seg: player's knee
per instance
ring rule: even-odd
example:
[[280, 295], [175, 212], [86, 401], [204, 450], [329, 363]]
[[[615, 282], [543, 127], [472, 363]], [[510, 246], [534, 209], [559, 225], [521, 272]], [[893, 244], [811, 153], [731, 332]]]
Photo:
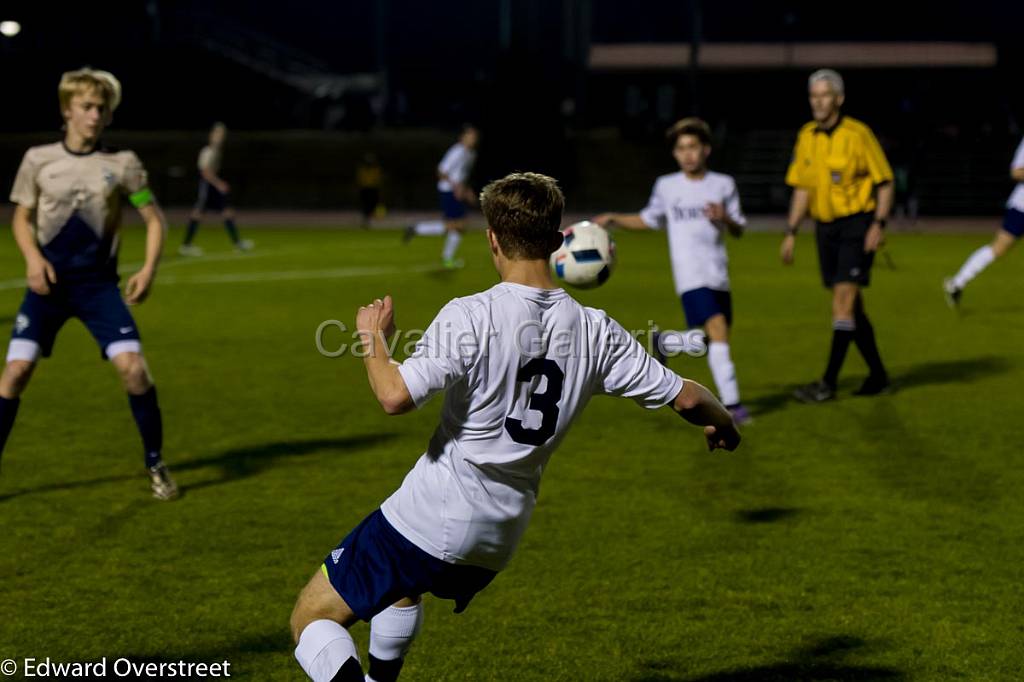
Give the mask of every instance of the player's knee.
[[725, 316], [721, 314], [717, 314], [708, 319], [705, 324], [705, 331], [710, 341], [717, 342], [728, 342], [728, 325], [726, 321]]
[[8, 361], [0, 378], [0, 393], [3, 397], [12, 398], [16, 397], [22, 393], [28, 384], [36, 363], [31, 361], [15, 359]]
[[142, 355], [137, 353], [125, 353], [120, 356], [117, 364], [124, 388], [129, 392], [135, 394], [143, 394], [153, 385], [149, 373], [148, 368]]

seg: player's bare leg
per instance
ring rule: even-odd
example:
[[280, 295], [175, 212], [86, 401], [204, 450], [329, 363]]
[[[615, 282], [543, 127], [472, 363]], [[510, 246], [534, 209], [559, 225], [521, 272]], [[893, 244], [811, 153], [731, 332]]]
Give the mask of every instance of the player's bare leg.
[[729, 327], [725, 314], [717, 313], [705, 322], [704, 329], [709, 341], [708, 348], [708, 362], [722, 402], [731, 413], [738, 426], [752, 421], [750, 414], [741, 403], [735, 367], [731, 357], [729, 342]]
[[449, 269], [455, 269], [464, 266], [464, 261], [455, 257], [458, 247], [461, 242], [466, 225], [466, 221], [463, 218], [458, 220], [445, 220], [446, 238], [442, 254], [442, 261], [445, 267]]
[[145, 465], [150, 478], [152, 492], [155, 498], [164, 501], [172, 500], [178, 497], [179, 490], [162, 459], [162, 444], [163, 438], [162, 417], [158, 402], [156, 389], [143, 355], [138, 352], [127, 351], [119, 353], [110, 358], [121, 379], [124, 388], [128, 395], [130, 406], [143, 442], [145, 457]]
[[296, 644], [295, 656], [302, 668], [314, 682], [328, 682], [332, 680], [362, 682], [364, 678], [361, 664], [355, 644], [347, 629], [359, 619], [330, 583], [322, 569], [317, 570], [300, 593], [290, 618], [290, 626], [293, 640]]
[[0, 377], [0, 455], [2, 455], [6, 442], [14, 423], [20, 402], [20, 396], [24, 391], [28, 384], [36, 365], [35, 361], [12, 359], [7, 362]]
[[947, 304], [955, 310], [959, 307], [963, 291], [967, 284], [994, 261], [1004, 256], [1011, 250], [1018, 240], [1016, 236], [1001, 228], [991, 242], [972, 253], [955, 276], [947, 278], [942, 282]]

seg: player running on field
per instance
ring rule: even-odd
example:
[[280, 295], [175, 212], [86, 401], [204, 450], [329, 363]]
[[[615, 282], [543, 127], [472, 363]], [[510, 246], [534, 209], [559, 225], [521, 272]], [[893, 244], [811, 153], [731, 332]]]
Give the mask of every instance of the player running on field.
[[[0, 453], [12, 428], [20, 401], [39, 358], [50, 356], [58, 332], [69, 318], [79, 318], [98, 342], [102, 356], [118, 370], [143, 442], [145, 462], [154, 497], [169, 501], [179, 493], [162, 460], [162, 420], [155, 387], [142, 353], [139, 331], [125, 303], [134, 304], [145, 300], [154, 279], [166, 231], [165, 218], [148, 186], [147, 174], [135, 152], [108, 150], [99, 139], [121, 99], [121, 85], [110, 73], [86, 69], [64, 73], [59, 84], [59, 100], [66, 131], [63, 141], [30, 148], [24, 156], [10, 196], [15, 205], [12, 231], [26, 261], [28, 288], [16, 319], [0, 384]], [[144, 219], [147, 231], [145, 261], [141, 269], [126, 281], [123, 301], [118, 287], [117, 254], [122, 201], [126, 197]]]
[[461, 267], [463, 262], [455, 257], [466, 226], [466, 207], [477, 199], [468, 181], [475, 160], [479, 134], [475, 127], [467, 125], [463, 129], [458, 141], [448, 149], [437, 168], [437, 186], [442, 216], [442, 220], [420, 222], [407, 228], [404, 237], [405, 242], [417, 235], [432, 235], [447, 234], [442, 253], [442, 262], [445, 267], [451, 269]]
[[954, 308], [958, 307], [961, 299], [962, 293], [967, 284], [996, 259], [1005, 255], [1024, 234], [1024, 140], [1022, 140], [1015, 153], [1011, 163], [1010, 176], [1017, 184], [1007, 202], [1003, 225], [991, 243], [976, 250], [966, 261], [956, 275], [944, 281], [944, 290], [948, 304]]
[[227, 130], [225, 123], [218, 122], [214, 124], [210, 131], [208, 145], [203, 147], [198, 157], [197, 166], [200, 175], [197, 201], [191, 213], [184, 240], [179, 249], [179, 254], [186, 256], [198, 256], [203, 254], [203, 250], [192, 243], [196, 235], [200, 222], [207, 211], [212, 211], [220, 214], [227, 232], [236, 250], [247, 251], [253, 249], [253, 242], [240, 238], [236, 224], [234, 211], [229, 202], [230, 185], [220, 175]]
[[667, 224], [670, 256], [677, 295], [681, 300], [687, 324], [690, 328], [703, 328], [708, 337], [708, 362], [721, 399], [739, 424], [750, 422], [751, 416], [741, 403], [738, 383], [729, 345], [729, 335], [732, 322], [732, 309], [725, 235], [741, 236], [746, 223], [733, 177], [708, 170], [707, 160], [711, 152], [711, 135], [709, 125], [697, 118], [685, 118], [668, 129], [667, 136], [681, 171], [660, 177], [656, 181], [647, 207], [637, 214], [604, 213], [593, 220], [599, 224], [636, 230], [661, 229]]
[[593, 394], [607, 394], [631, 398], [650, 410], [668, 404], [687, 421], [703, 426], [708, 447], [734, 449], [741, 440], [729, 412], [701, 385], [684, 380], [650, 357], [638, 342], [604, 312], [580, 305], [552, 281], [547, 258], [563, 242], [559, 229], [565, 199], [553, 179], [534, 173], [516, 173], [490, 184], [481, 195], [489, 245], [502, 282], [476, 295], [454, 299], [442, 308], [409, 358], [400, 365], [391, 360], [384, 341], [393, 334], [393, 308], [390, 296], [358, 309], [357, 327], [369, 351], [364, 360], [372, 390], [387, 414], [402, 414], [422, 405], [434, 394], [445, 392], [441, 421], [428, 446], [398, 490], [360, 524], [328, 556], [300, 594], [291, 618], [296, 658], [313, 681], [364, 680], [359, 655], [347, 629], [361, 619], [371, 622], [368, 678], [380, 682], [395, 680], [423, 618], [421, 594], [454, 600], [457, 613], [506, 566], [526, 528], [536, 502], [542, 471], [560, 441]]

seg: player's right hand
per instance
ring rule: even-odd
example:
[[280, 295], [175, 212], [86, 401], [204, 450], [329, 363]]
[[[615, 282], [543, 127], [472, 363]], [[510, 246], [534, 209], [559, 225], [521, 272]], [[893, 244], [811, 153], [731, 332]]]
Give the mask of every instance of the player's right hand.
[[50, 262], [41, 256], [36, 260], [30, 261], [27, 266], [27, 283], [29, 288], [35, 293], [41, 295], [49, 295], [51, 285], [57, 282], [55, 270]]
[[780, 250], [780, 255], [783, 265], [790, 265], [794, 262], [795, 240], [795, 235], [786, 235], [783, 240]]
[[724, 449], [730, 451], [734, 451], [741, 441], [741, 437], [734, 423], [726, 425], [714, 426], [709, 425], [704, 427], [704, 432], [710, 452], [716, 449]]

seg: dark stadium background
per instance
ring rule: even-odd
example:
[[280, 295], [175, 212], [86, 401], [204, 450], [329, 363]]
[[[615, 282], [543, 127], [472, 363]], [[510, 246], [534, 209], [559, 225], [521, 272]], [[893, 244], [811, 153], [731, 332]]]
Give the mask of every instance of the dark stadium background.
[[195, 196], [194, 158], [211, 121], [224, 119], [232, 130], [225, 168], [241, 208], [353, 208], [352, 174], [360, 154], [378, 152], [388, 177], [386, 196], [390, 209], [429, 209], [433, 207], [432, 168], [462, 122], [475, 121], [485, 132], [475, 182], [523, 167], [553, 173], [567, 186], [571, 207], [582, 210], [642, 202], [653, 174], [672, 169], [660, 133], [677, 116], [698, 112], [713, 124], [718, 142], [714, 165], [737, 176], [749, 212], [782, 212], [789, 196], [781, 180], [796, 128], [809, 118], [804, 93], [808, 68], [643, 68], [612, 71], [588, 68], [591, 46], [622, 43], [698, 43], [951, 42], [993, 45], [997, 58], [993, 66], [930, 68], [847, 68], [847, 113], [865, 119], [879, 134], [898, 172], [906, 173], [923, 215], [998, 214], [1009, 187], [1005, 166], [1024, 126], [1024, 49], [1019, 38], [1024, 19], [1023, 3], [977, 2], [948, 6], [874, 2], [855, 3], [562, 0], [319, 2], [139, 2], [88, 5], [12, 2], [0, 12], [24, 26], [18, 37], [0, 39], [0, 62], [5, 78], [3, 125], [0, 129], [0, 183], [8, 187], [25, 146], [54, 138], [59, 125], [55, 85], [62, 71], [88, 64], [120, 76], [126, 93], [107, 142], [134, 147], [146, 162], [163, 204], [188, 205]]

